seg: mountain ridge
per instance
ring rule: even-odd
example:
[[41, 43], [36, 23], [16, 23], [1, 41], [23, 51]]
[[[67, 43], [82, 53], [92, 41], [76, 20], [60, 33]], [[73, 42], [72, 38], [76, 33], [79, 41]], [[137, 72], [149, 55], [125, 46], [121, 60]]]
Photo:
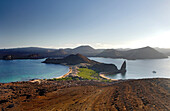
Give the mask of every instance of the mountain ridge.
[[[4, 49], [0, 49], [0, 59], [4, 59], [2, 58], [6, 56], [10, 56], [14, 59], [30, 59], [29, 56], [35, 54], [36, 54], [39, 56], [36, 58], [58, 57], [65, 57], [71, 54], [75, 54], [79, 53], [86, 56], [97, 57], [105, 57], [116, 58], [133, 59], [152, 59], [167, 58], [168, 56], [162, 53], [161, 53], [153, 48], [149, 47], [145, 47], [136, 49], [131, 49], [125, 50], [121, 49], [94, 49], [93, 47], [86, 45], [85, 46], [81, 46], [71, 49], [72, 48], [60, 49], [55, 49], [36, 47], [28, 47], [18, 48]], [[148, 55], [150, 56], [147, 56]]]

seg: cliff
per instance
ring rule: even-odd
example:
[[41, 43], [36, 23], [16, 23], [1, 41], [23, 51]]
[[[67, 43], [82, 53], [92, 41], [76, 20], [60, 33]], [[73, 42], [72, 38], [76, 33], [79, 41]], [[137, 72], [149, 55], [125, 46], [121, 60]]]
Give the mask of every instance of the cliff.
[[106, 64], [102, 63], [99, 63], [92, 65], [87, 68], [94, 70], [98, 72], [104, 72], [106, 74], [115, 74], [119, 73], [119, 71], [117, 67], [113, 64]]

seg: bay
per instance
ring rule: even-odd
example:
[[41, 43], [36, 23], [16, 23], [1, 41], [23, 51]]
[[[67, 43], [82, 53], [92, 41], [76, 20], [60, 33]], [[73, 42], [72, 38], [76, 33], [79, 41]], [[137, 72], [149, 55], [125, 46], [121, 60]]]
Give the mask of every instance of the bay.
[[69, 68], [66, 66], [54, 64], [50, 64], [40, 63], [46, 59], [31, 60], [29, 59], [26, 60], [0, 60], [0, 82], [3, 83], [13, 82], [20, 81], [27, 81], [31, 79], [47, 79], [61, 76], [65, 74], [69, 71]]

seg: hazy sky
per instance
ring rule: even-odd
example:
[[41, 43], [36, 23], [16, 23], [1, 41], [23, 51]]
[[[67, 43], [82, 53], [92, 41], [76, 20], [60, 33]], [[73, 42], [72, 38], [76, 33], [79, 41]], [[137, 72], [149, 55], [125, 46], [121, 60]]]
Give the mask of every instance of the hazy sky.
[[170, 0], [0, 0], [0, 48], [20, 47], [31, 46], [35, 46], [56, 48], [75, 47], [79, 45], [90, 45], [96, 48], [135, 48], [147, 46], [158, 47], [170, 47]]

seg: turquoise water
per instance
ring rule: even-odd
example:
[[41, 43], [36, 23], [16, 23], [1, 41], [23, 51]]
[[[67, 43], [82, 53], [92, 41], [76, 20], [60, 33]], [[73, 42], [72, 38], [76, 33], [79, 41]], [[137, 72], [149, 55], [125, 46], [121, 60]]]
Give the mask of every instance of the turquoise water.
[[41, 59], [37, 60], [0, 60], [0, 82], [3, 83], [11, 82], [22, 81], [26, 81], [32, 79], [47, 79], [61, 76], [65, 74], [69, 71], [69, 68], [66, 66], [58, 65], [54, 64], [50, 64], [40, 63], [45, 60], [44, 59]]
[[[50, 64], [40, 63], [45, 60], [44, 59], [41, 59], [37, 60], [11, 60], [7, 61], [3, 60], [0, 60], [0, 82], [3, 83], [21, 81], [26, 81], [32, 79], [47, 79], [61, 76], [68, 72], [69, 70], [70, 69], [66, 66], [58, 65], [54, 64]], [[161, 77], [166, 78], [170, 78], [170, 58], [166, 58], [168, 59], [163, 59], [143, 60], [126, 60], [127, 62], [127, 72], [125, 75], [119, 74], [106, 76], [112, 79], [131, 79], [150, 78]], [[118, 68], [120, 68], [124, 60], [125, 59], [113, 59], [109, 58], [93, 57], [89, 57], [90, 59], [95, 60], [99, 62], [107, 63], [111, 63], [115, 64]], [[156, 71], [156, 73], [152, 73], [152, 71]]]
[[[112, 75], [106, 76], [112, 79], [133, 79], [150, 78], [154, 78], [158, 77], [163, 78], [170, 78], [170, 58], [166, 58], [168, 59], [158, 59], [142, 60], [126, 60], [127, 64], [127, 71], [125, 75], [119, 74]], [[119, 70], [121, 66], [124, 61], [124, 59], [115, 59], [109, 58], [93, 57], [88, 57], [91, 59], [100, 62], [106, 63], [110, 63], [115, 64]], [[151, 72], [153, 71], [156, 71], [156, 73]]]

